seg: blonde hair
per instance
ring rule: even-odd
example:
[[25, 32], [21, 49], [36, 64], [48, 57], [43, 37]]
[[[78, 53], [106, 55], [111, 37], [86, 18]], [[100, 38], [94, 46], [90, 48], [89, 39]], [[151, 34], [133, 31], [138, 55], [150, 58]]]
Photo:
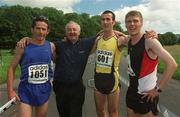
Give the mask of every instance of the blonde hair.
[[141, 22], [143, 22], [143, 17], [141, 13], [142, 12], [140, 12], [136, 10], [131, 10], [133, 11], [129, 11], [126, 15], [125, 18], [125, 22], [126, 20], [129, 16], [136, 16], [140, 18]]

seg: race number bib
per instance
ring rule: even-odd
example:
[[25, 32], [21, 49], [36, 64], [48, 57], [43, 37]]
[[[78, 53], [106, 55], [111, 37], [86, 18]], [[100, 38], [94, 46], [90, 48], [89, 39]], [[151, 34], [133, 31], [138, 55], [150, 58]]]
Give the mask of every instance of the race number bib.
[[96, 58], [96, 62], [97, 66], [108, 68], [110, 68], [112, 65], [113, 56], [113, 52], [112, 51], [102, 50], [97, 50], [96, 53], [97, 57]]
[[49, 69], [48, 64], [43, 64], [39, 65], [32, 65], [28, 67], [28, 75], [29, 73], [28, 78], [28, 82], [32, 84], [40, 84], [44, 83], [48, 81], [48, 71]]

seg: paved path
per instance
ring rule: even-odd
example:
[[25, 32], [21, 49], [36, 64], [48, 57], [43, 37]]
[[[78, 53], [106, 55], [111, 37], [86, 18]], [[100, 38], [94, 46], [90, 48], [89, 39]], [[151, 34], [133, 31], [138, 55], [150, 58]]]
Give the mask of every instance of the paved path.
[[[179, 113], [180, 107], [180, 100], [179, 102], [180, 96], [180, 82], [179, 82], [172, 80], [168, 85], [168, 86], [162, 93], [160, 99], [160, 103], [162, 104], [179, 117], [180, 117], [180, 111]], [[93, 88], [89, 87], [88, 86], [88, 81], [89, 79], [93, 79], [93, 71], [94, 67], [93, 58], [90, 58], [90, 60], [88, 63], [83, 77], [84, 83], [86, 87], [86, 97], [85, 102], [83, 108], [83, 117], [97, 117], [95, 111], [95, 107], [93, 93]], [[123, 83], [121, 83], [122, 85], [120, 107], [119, 109], [121, 117], [126, 117], [125, 104], [125, 96], [127, 88]], [[54, 93], [52, 93], [50, 100], [49, 106], [48, 115], [47, 117], [58, 117], [58, 115], [56, 107]], [[0, 90], [1, 94], [0, 99], [0, 107], [7, 101], [6, 86], [5, 84], [1, 85], [0, 86]], [[16, 108], [14, 107], [13, 107], [8, 110], [2, 115], [0, 115], [0, 117], [15, 117], [16, 113], [12, 111]], [[127, 69], [126, 64], [125, 62], [121, 62], [120, 73], [123, 76], [121, 77], [127, 78], [127, 74], [125, 70]], [[18, 80], [15, 80], [15, 84], [14, 86], [16, 90], [18, 84]], [[162, 115], [158, 116], [161, 117], [162, 117]], [[10, 116], [11, 115], [13, 116]]]

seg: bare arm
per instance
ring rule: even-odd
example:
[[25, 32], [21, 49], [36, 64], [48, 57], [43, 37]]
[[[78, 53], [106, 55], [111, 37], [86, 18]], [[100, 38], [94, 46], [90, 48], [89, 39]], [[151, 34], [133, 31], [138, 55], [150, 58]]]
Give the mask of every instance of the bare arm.
[[123, 33], [119, 31], [114, 30], [114, 32], [117, 38], [118, 44], [118, 46], [121, 50], [123, 47], [127, 47], [129, 40], [129, 36], [124, 34], [125, 33]]
[[53, 58], [52, 59], [55, 64], [56, 56], [56, 48], [54, 43], [50, 42], [51, 46], [51, 50], [53, 55]]
[[97, 47], [98, 40], [102, 37], [100, 36], [98, 36], [95, 41], [91, 50], [90, 54], [92, 54], [96, 51]]
[[129, 38], [128, 36], [119, 36], [118, 38], [117, 36], [117, 41], [119, 50], [122, 50], [123, 48], [128, 46]]
[[167, 83], [172, 77], [174, 72], [175, 72], [177, 65], [177, 64], [172, 56], [165, 50], [157, 39], [149, 39], [151, 40], [146, 40], [146, 44], [145, 42], [146, 46], [147, 44], [146, 49], [151, 49], [155, 55], [156, 55], [165, 63], [165, 67], [164, 71], [162, 75], [162, 77], [158, 84], [159, 88], [162, 89], [164, 88]]
[[[157, 39], [146, 39], [145, 42], [145, 47], [149, 57], [154, 59], [154, 58], [158, 57], [159, 58], [164, 62], [166, 67], [165, 68], [163, 72], [162, 78], [160, 80], [157, 84], [156, 86], [157, 86], [161, 89], [163, 89], [171, 78], [172, 78], [174, 72], [175, 72], [177, 65], [173, 57], [165, 50]], [[160, 94], [159, 93], [154, 87], [154, 89], [147, 91], [144, 92], [147, 93], [143, 96], [144, 97], [142, 98], [147, 97], [147, 101], [151, 100], [152, 102], [154, 98], [155, 97]]]
[[17, 66], [18, 65], [21, 58], [24, 50], [22, 48], [16, 47], [15, 55], [10, 64], [8, 68], [7, 75], [7, 84], [8, 98], [9, 100], [13, 98], [14, 97], [16, 97], [17, 100], [19, 100], [19, 97], [18, 96], [13, 89], [13, 85], [15, 74], [15, 70]]

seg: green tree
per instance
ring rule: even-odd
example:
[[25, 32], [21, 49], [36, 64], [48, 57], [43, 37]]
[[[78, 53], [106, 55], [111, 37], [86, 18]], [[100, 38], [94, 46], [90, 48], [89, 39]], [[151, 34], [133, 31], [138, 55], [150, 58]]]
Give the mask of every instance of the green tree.
[[167, 32], [164, 34], [159, 34], [159, 38], [160, 42], [164, 45], [173, 45], [177, 43], [178, 41], [178, 39], [176, 35], [171, 32]]
[[[0, 47], [4, 47], [9, 48], [14, 47], [11, 45], [15, 45], [18, 40], [25, 36], [31, 36], [30, 28], [31, 28], [32, 19], [36, 16], [43, 15], [49, 18], [50, 24], [50, 32], [47, 38], [47, 39], [51, 41], [55, 40], [55, 38], [63, 38], [65, 35], [65, 26], [68, 22], [72, 20], [80, 24], [81, 28], [81, 37], [89, 37], [94, 35], [101, 30], [100, 20], [100, 16], [99, 15], [93, 16], [88, 15], [90, 14], [84, 13], [80, 14], [74, 13], [68, 13], [64, 14], [63, 11], [50, 7], [45, 7], [41, 9], [39, 8], [24, 7], [19, 5], [15, 5], [17, 6], [1, 6], [0, 9], [0, 32], [1, 30], [0, 37]], [[115, 26], [116, 31], [117, 30], [122, 31], [121, 25], [118, 21]]]

